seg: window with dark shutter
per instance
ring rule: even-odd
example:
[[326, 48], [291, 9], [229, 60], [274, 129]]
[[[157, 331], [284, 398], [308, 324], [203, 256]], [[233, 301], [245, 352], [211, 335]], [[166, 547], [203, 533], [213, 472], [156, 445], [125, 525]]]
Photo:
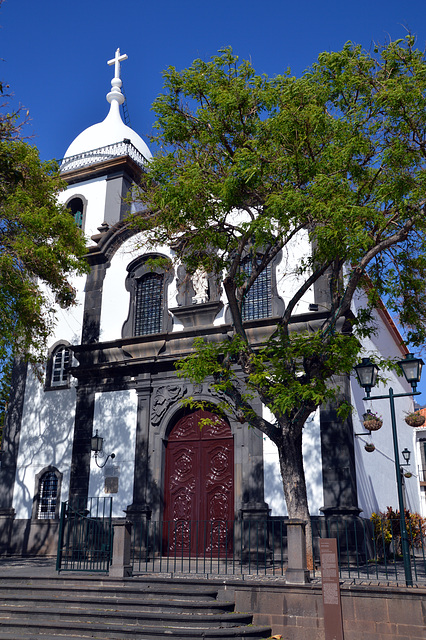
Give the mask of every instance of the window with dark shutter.
[[[253, 320], [270, 317], [272, 314], [272, 300], [271, 277], [271, 267], [269, 264], [260, 274], [250, 289], [244, 301], [242, 311], [242, 317], [243, 321]], [[244, 259], [241, 265], [241, 270], [249, 278], [253, 270], [252, 257]], [[259, 255], [258, 259], [260, 262], [261, 258]]]
[[143, 335], [147, 335], [161, 332], [162, 328], [163, 312], [163, 303], [164, 275], [155, 273], [148, 273], [137, 280], [136, 287], [135, 319], [134, 326], [134, 333], [136, 336]]

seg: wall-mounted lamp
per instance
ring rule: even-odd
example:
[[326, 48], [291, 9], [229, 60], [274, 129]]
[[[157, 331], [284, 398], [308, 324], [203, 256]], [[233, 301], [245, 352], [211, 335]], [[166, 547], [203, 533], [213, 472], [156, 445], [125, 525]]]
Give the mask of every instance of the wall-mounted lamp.
[[98, 435], [98, 430], [96, 430], [95, 435], [91, 437], [91, 451], [94, 452], [94, 457], [96, 465], [100, 468], [103, 468], [106, 464], [109, 458], [114, 459], [115, 457], [115, 453], [112, 453], [107, 456], [103, 464], [99, 464], [97, 459], [99, 455], [99, 457], [103, 457], [104, 453], [103, 452], [103, 442], [104, 438]]

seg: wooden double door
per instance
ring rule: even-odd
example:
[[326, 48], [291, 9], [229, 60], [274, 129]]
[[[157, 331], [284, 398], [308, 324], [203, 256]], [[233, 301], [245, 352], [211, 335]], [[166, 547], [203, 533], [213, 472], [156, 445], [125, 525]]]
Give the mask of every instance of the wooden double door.
[[[234, 516], [234, 443], [230, 427], [226, 421], [209, 412], [199, 410], [180, 419], [172, 430], [167, 443], [165, 471], [165, 502], [163, 536], [163, 552], [188, 556], [208, 554], [217, 557], [232, 552], [232, 531]], [[206, 418], [213, 422], [200, 428], [200, 421]]]

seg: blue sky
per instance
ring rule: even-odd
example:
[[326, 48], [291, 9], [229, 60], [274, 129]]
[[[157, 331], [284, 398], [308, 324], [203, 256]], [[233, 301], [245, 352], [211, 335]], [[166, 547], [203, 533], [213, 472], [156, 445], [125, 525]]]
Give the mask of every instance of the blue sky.
[[[61, 158], [72, 141], [83, 129], [104, 119], [108, 111], [105, 95], [109, 90], [113, 71], [105, 62], [113, 57], [117, 46], [129, 57], [122, 65], [123, 88], [126, 94], [131, 127], [147, 140], [154, 121], [151, 104], [162, 88], [162, 71], [169, 66], [184, 69], [197, 57], [207, 59], [229, 44], [240, 57], [251, 60], [257, 72], [273, 76], [289, 68], [298, 76], [315, 61], [323, 50], [340, 50], [349, 39], [369, 49], [373, 42], [383, 43], [390, 38], [404, 37], [408, 30], [417, 35], [419, 49], [426, 47], [426, 0], [412, 0], [404, 3], [399, 0], [359, 0], [353, 3], [331, 0], [301, 0], [297, 3], [286, 0], [216, 0], [210, 3], [199, 0], [163, 0], [157, 3], [139, 0], [120, 2], [109, 0], [39, 0], [4, 0], [0, 10], [0, 79], [10, 84], [16, 104], [20, 103], [29, 110], [31, 122], [27, 130], [43, 159]], [[419, 402], [426, 402], [424, 393]], [[426, 379], [421, 385], [426, 391]]]
[[110, 87], [111, 69], [106, 63], [118, 47], [130, 57], [121, 67], [131, 125], [142, 137], [151, 134], [154, 117], [149, 107], [162, 88], [162, 71], [170, 65], [180, 69], [188, 66], [197, 57], [207, 59], [224, 46], [231, 45], [239, 57], [251, 59], [256, 71], [273, 76], [290, 68], [297, 76], [313, 63], [322, 50], [339, 50], [348, 39], [369, 48], [372, 42], [383, 42], [388, 38], [404, 37], [407, 28], [417, 34], [419, 46], [423, 48], [426, 42], [426, 2], [417, 0], [405, 4], [399, 0], [360, 0], [351, 3], [331, 0], [301, 0], [297, 3], [286, 0], [216, 0], [210, 3], [199, 0], [164, 0], [157, 2], [130, 0], [123, 2], [108, 0], [40, 0], [4, 0], [0, 10], [0, 78], [9, 83], [17, 101], [30, 111], [31, 123], [29, 129], [43, 159], [61, 158], [72, 140], [86, 127], [102, 120], [107, 112], [106, 94]]

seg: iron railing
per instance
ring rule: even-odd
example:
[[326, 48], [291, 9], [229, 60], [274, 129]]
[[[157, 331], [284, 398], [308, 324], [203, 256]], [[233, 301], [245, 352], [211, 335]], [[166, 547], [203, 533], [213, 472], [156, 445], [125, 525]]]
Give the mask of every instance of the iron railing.
[[[132, 537], [132, 564], [134, 573], [174, 573], [232, 575], [259, 575], [284, 576], [288, 560], [286, 518], [269, 518], [264, 520], [206, 521], [178, 521], [172, 522], [144, 520], [134, 523]], [[337, 538], [340, 577], [354, 582], [368, 579], [380, 582], [404, 582], [404, 570], [400, 546], [399, 520], [379, 520], [379, 524], [361, 518], [337, 519], [312, 518], [312, 543], [314, 566], [311, 574], [314, 579], [320, 577], [319, 538]], [[426, 584], [426, 537], [407, 520], [413, 581], [417, 584]]]
[[59, 161], [61, 172], [73, 170], [117, 157], [127, 155], [133, 160], [142, 168], [146, 168], [148, 161], [143, 155], [129, 140], [125, 140], [112, 144], [71, 156], [66, 157]]
[[96, 498], [80, 499], [76, 498], [62, 503], [59, 533], [57, 560], [57, 571], [108, 572], [112, 557], [112, 540], [113, 536], [112, 521], [112, 497], [103, 498], [95, 497]]
[[[373, 521], [357, 518], [346, 519], [342, 518], [332, 520], [318, 519], [313, 525], [313, 543], [314, 555], [318, 560], [317, 565], [320, 569], [318, 546], [319, 538], [337, 538], [339, 570], [340, 577], [354, 581], [374, 580], [380, 582], [405, 582], [405, 572], [402, 554], [401, 535], [401, 524], [399, 516], [394, 518], [388, 518], [377, 516]], [[426, 532], [421, 520], [417, 520], [407, 517], [406, 522], [410, 555], [409, 562], [412, 573], [413, 581], [418, 584], [426, 584]]]
[[244, 519], [232, 521], [141, 521], [133, 526], [132, 553], [133, 572], [225, 574], [260, 574], [283, 575], [287, 561], [287, 555], [285, 531], [285, 520], [248, 520]]

